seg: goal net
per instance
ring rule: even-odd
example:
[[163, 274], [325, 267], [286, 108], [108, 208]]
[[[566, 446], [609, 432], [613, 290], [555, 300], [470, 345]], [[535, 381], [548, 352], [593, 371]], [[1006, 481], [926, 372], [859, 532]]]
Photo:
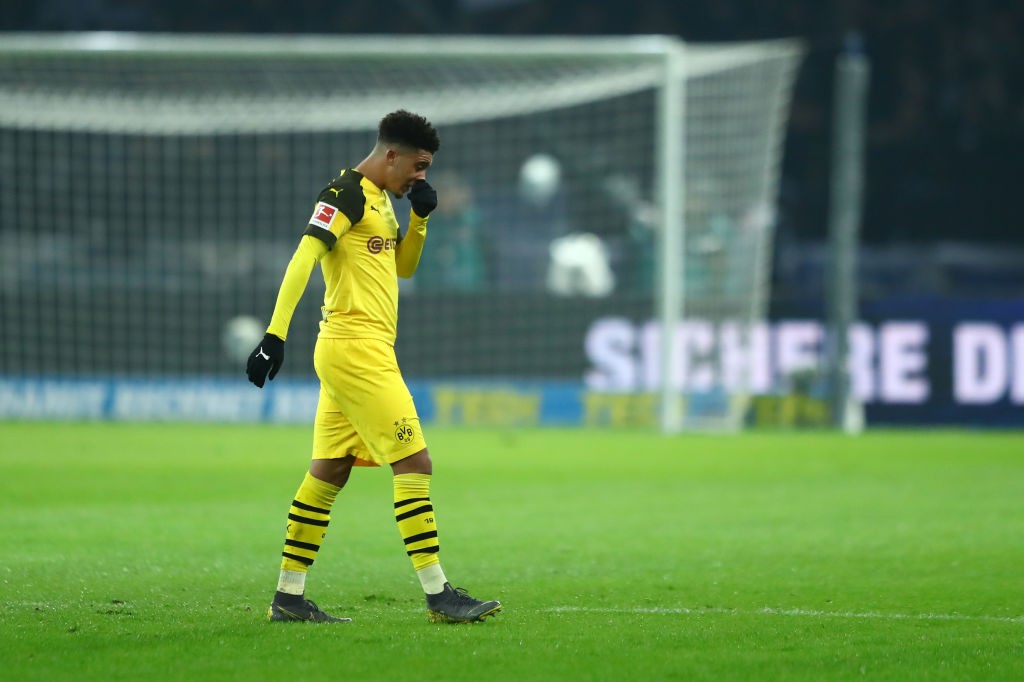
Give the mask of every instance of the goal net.
[[[397, 354], [424, 419], [468, 423], [672, 424], [671, 428], [738, 428], [754, 385], [750, 360], [766, 310], [774, 209], [791, 87], [802, 49], [792, 41], [691, 46], [663, 36], [612, 39], [184, 36], [126, 34], [6, 35], [0, 48], [0, 417], [309, 419], [316, 388], [311, 358], [324, 287], [316, 272], [291, 324], [285, 368], [270, 391], [249, 390], [243, 371], [245, 357], [267, 324], [280, 280], [319, 190], [341, 168], [356, 165], [372, 147], [379, 118], [400, 107], [426, 115], [441, 131], [442, 145], [428, 176], [440, 196], [418, 273], [402, 283]], [[409, 207], [402, 199], [395, 206], [402, 223]]]

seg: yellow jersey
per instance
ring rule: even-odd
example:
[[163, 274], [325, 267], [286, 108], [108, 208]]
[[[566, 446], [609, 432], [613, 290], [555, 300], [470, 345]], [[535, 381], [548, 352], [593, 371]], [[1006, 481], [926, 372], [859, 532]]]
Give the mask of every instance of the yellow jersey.
[[349, 169], [341, 172], [319, 195], [311, 218], [286, 270], [267, 332], [285, 340], [295, 308], [307, 285], [312, 269], [320, 261], [326, 286], [320, 337], [337, 339], [377, 339], [393, 345], [396, 339], [398, 307], [398, 277], [411, 277], [417, 268], [427, 231], [427, 219], [410, 212], [408, 229], [403, 239], [388, 194], [357, 171]]
[[328, 246], [329, 250], [320, 261], [326, 287], [320, 333], [322, 338], [372, 338], [394, 344], [397, 331], [398, 289], [395, 253], [401, 236], [389, 195], [357, 171], [349, 169], [344, 171], [319, 194], [314, 210], [304, 234], [318, 238]]

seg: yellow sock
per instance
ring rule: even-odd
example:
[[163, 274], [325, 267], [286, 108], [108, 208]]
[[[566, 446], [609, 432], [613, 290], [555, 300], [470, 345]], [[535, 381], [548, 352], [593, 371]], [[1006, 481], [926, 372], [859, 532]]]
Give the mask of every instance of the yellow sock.
[[284, 551], [282, 552], [281, 573], [278, 591], [302, 595], [305, 574], [314, 561], [325, 536], [330, 517], [330, 512], [340, 488], [315, 478], [308, 471], [297, 492], [289, 510]]
[[434, 513], [430, 498], [430, 474], [400, 474], [393, 477], [396, 522], [414, 567], [417, 571], [439, 563], [438, 553], [439, 543]]

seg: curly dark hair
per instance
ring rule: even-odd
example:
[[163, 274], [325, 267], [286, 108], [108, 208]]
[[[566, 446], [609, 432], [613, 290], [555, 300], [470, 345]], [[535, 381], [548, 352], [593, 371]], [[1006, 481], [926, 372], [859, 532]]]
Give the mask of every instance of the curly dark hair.
[[378, 140], [387, 143], [397, 144], [427, 151], [433, 154], [439, 149], [440, 143], [438, 132], [426, 118], [403, 109], [388, 114], [381, 119], [378, 129]]

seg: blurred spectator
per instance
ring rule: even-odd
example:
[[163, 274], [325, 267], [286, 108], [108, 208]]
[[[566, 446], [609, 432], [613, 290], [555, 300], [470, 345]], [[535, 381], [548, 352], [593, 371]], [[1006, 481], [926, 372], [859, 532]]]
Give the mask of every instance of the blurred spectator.
[[471, 188], [458, 174], [451, 172], [440, 172], [429, 177], [438, 194], [438, 206], [432, 213], [428, 229], [428, 235], [415, 276], [415, 289], [420, 291], [480, 292], [486, 290], [484, 252], [481, 217]]
[[550, 154], [536, 153], [527, 157], [520, 167], [517, 184], [505, 192], [490, 197], [485, 206], [486, 220], [488, 226], [489, 260], [492, 284], [500, 291], [535, 292], [544, 291], [550, 258], [550, 245], [553, 240], [571, 232], [568, 217], [568, 198], [564, 196], [562, 164]]

